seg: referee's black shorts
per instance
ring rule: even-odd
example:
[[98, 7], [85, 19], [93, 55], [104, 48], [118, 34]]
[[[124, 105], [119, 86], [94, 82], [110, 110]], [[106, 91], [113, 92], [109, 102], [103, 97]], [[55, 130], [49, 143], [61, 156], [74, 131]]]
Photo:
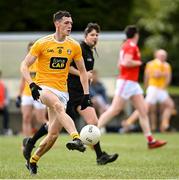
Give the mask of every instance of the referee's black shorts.
[[78, 118], [79, 116], [78, 111], [77, 113], [77, 108], [81, 103], [81, 101], [83, 97], [83, 92], [75, 90], [70, 89], [68, 90], [69, 94], [69, 100], [67, 104], [67, 107], [66, 111], [69, 116], [74, 120]]

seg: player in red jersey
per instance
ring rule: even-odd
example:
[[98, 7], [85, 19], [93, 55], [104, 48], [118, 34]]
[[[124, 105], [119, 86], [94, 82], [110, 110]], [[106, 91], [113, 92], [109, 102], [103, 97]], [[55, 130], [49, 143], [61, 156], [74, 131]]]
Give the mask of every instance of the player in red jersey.
[[139, 33], [137, 27], [133, 25], [130, 25], [126, 27], [125, 31], [127, 38], [127, 39], [123, 44], [120, 50], [118, 65], [118, 66], [120, 73], [117, 80], [116, 87], [115, 95], [111, 104], [107, 111], [104, 112], [99, 119], [98, 126], [100, 128], [107, 124], [113, 117], [120, 113], [123, 108], [124, 108], [125, 102], [129, 99], [131, 100], [135, 108], [138, 110], [139, 114], [140, 124], [142, 128], [144, 134], [148, 142], [148, 148], [157, 148], [162, 146], [166, 144], [166, 141], [156, 140], [153, 137], [151, 132], [149, 123], [149, 119], [147, 115], [147, 111], [145, 107], [145, 103], [143, 95], [143, 91], [138, 83], [139, 69], [142, 64], [140, 57], [140, 53], [139, 49], [137, 45], [139, 38]]

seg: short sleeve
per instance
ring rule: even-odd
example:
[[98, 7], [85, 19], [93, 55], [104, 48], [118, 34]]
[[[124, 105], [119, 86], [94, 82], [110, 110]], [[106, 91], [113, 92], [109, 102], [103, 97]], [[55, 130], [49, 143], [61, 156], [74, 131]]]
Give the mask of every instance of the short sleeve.
[[40, 46], [40, 42], [38, 41], [36, 41], [33, 46], [32, 46], [30, 50], [30, 54], [36, 57], [38, 57], [39, 56], [41, 51]]
[[82, 51], [80, 46], [79, 43], [76, 43], [74, 49], [74, 53], [75, 51], [73, 59], [75, 61], [77, 61], [82, 59]]

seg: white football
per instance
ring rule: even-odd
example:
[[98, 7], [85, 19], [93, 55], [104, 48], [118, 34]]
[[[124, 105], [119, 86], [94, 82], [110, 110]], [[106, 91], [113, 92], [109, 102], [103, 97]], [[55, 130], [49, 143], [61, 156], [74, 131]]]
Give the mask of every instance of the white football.
[[98, 143], [100, 139], [101, 134], [99, 128], [97, 126], [93, 125], [88, 125], [84, 126], [81, 130], [80, 134], [80, 138], [84, 144], [89, 145], [94, 145]]

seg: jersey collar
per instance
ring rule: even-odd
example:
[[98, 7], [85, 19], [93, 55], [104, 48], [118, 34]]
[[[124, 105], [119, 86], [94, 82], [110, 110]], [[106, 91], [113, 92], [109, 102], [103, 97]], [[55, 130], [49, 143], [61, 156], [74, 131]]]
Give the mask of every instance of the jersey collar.
[[55, 35], [54, 33], [52, 37], [55, 42], [60, 44], [64, 43], [67, 39], [67, 37], [64, 37], [66, 38], [62, 41], [58, 41], [55, 39]]

